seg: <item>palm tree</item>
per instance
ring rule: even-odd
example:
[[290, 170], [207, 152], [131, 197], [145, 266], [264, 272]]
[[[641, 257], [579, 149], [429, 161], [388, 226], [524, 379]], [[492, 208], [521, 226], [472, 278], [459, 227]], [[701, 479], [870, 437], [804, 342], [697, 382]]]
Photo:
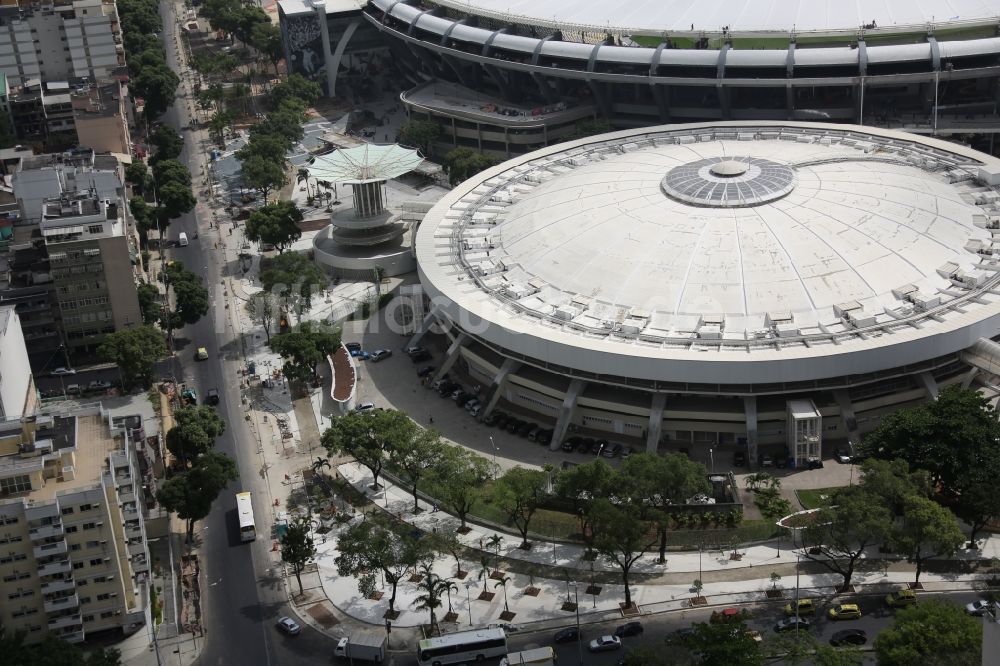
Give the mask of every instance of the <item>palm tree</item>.
[[331, 469], [331, 464], [328, 458], [324, 457], [318, 457], [312, 462], [311, 467], [314, 474], [320, 474], [323, 468]]
[[303, 169], [299, 168], [297, 172], [296, 179], [296, 185], [303, 180], [305, 180], [307, 192], [307, 197], [312, 197], [312, 193], [310, 187], [309, 173], [307, 169]]
[[444, 590], [447, 596], [448, 606], [448, 614], [451, 614], [453, 611], [451, 597], [451, 592], [453, 591], [457, 593], [460, 591], [456, 583], [452, 582], [449, 578], [444, 580], [448, 583], [444, 588]]
[[500, 547], [504, 539], [501, 535], [494, 533], [487, 541], [487, 546], [495, 551], [494, 567], [494, 573], [498, 572], [498, 567], [500, 552]]
[[442, 606], [442, 593], [448, 592], [450, 605], [450, 593], [449, 588], [454, 586], [449, 579], [443, 579], [432, 571], [432, 561], [425, 561], [420, 566], [421, 581], [416, 586], [424, 592], [417, 596], [414, 600], [417, 610], [428, 610], [430, 614], [430, 624], [432, 633], [437, 626], [436, 609]]
[[485, 595], [488, 591], [487, 588], [487, 584], [491, 573], [489, 557], [483, 554], [480, 559], [480, 569], [477, 577], [479, 580], [483, 580], [484, 584], [483, 592]]
[[512, 579], [508, 576], [504, 576], [495, 584], [494, 588], [503, 587], [504, 596], [505, 610], [508, 614], [510, 612], [509, 609], [507, 593], [507, 585]]

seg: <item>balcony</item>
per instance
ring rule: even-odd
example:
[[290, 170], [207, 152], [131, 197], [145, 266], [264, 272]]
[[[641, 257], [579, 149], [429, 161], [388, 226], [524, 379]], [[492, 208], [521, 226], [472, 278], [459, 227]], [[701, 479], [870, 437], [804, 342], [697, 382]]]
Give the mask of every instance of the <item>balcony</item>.
[[50, 538], [64, 536], [64, 528], [62, 522], [60, 521], [48, 525], [44, 525], [29, 529], [29, 536], [32, 541], [38, 541]]
[[143, 535], [141, 525], [135, 524], [125, 524], [125, 531], [126, 537], [130, 539], [133, 538], [142, 537]]
[[59, 634], [59, 638], [67, 642], [74, 643], [81, 643], [85, 638], [85, 633], [81, 628], [80, 630], [63, 633]]
[[78, 613], [73, 615], [67, 615], [52, 619], [48, 623], [48, 629], [51, 631], [55, 631], [62, 628], [72, 627], [76, 625], [82, 626], [82, 617]]
[[50, 543], [39, 546], [35, 546], [33, 549], [34, 556], [36, 560], [57, 555], [64, 555], [69, 551], [65, 541], [57, 541], [59, 542]]
[[138, 555], [132, 557], [131, 565], [134, 573], [148, 573], [150, 569], [148, 560], [145, 555]]
[[124, 503], [129, 503], [134, 505], [137, 499], [135, 494], [133, 490], [129, 489], [124, 491], [119, 492], [119, 500]]
[[128, 552], [129, 556], [145, 555], [146, 551], [146, 546], [143, 542], [139, 541], [138, 543], [128, 543]]
[[41, 584], [41, 591], [43, 595], [54, 594], [77, 589], [74, 579], [71, 578], [67, 579], [57, 579]]
[[56, 599], [44, 601], [44, 609], [47, 614], [78, 608], [80, 604], [78, 596], [75, 593], [68, 596], [60, 597]]
[[67, 559], [48, 563], [38, 568], [38, 573], [39, 577], [52, 576], [50, 575], [70, 573], [72, 570], [72, 566], [70, 561]]
[[38, 504], [26, 507], [25, 512], [25, 516], [28, 521], [42, 520], [46, 518], [60, 518], [60, 510], [57, 504], [53, 502]]
[[126, 506], [122, 506], [123, 517], [125, 521], [141, 520], [141, 519], [136, 506], [133, 502], [133, 504]]

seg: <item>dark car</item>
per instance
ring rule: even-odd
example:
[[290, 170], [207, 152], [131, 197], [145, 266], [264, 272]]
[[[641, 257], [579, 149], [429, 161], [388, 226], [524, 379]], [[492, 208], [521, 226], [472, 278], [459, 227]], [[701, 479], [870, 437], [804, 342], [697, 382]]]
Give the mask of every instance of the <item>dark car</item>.
[[506, 425], [507, 432], [511, 434], [515, 434], [526, 422], [520, 419], [516, 418], [512, 418]]
[[784, 618], [775, 624], [774, 631], [778, 633], [799, 629], [808, 630], [812, 624], [809, 619], [802, 617], [796, 617], [792, 617]]
[[361, 351], [362, 347], [361, 343], [357, 342], [347, 342], [344, 347], [350, 352]]
[[436, 368], [433, 366], [425, 366], [417, 371], [417, 376], [421, 378], [426, 377], [434, 372]]
[[822, 459], [817, 458], [811, 458], [808, 462], [808, 469], [812, 470], [815, 469], [820, 469], [824, 467]]
[[527, 437], [528, 433], [537, 428], [537, 424], [528, 422], [522, 422], [515, 431], [516, 435], [523, 437]]
[[498, 411], [494, 411], [489, 414], [483, 417], [482, 422], [485, 425], [490, 426], [494, 425], [501, 416], [504, 416], [503, 412]]
[[614, 458], [620, 455], [623, 449], [623, 445], [619, 443], [612, 443], [603, 450], [603, 456], [607, 458]]
[[537, 441], [537, 438], [542, 429], [540, 426], [536, 425], [527, 433], [527, 437], [529, 441]]
[[219, 404], [219, 391], [216, 389], [209, 389], [206, 394], [205, 404], [210, 405], [215, 405]]
[[596, 441], [591, 438], [584, 438], [578, 447], [577, 451], [582, 454], [589, 454], [596, 445]]
[[440, 386], [438, 390], [439, 396], [443, 398], [450, 397], [456, 389], [461, 388], [458, 384], [449, 381], [444, 383]]
[[642, 634], [644, 630], [643, 625], [637, 621], [631, 621], [617, 627], [615, 631], [615, 635], [621, 637], [627, 637], [636, 636]]
[[551, 443], [554, 432], [553, 429], [544, 429], [537, 435], [536, 440], [537, 442], [544, 445], [548, 445]]
[[696, 634], [694, 627], [683, 627], [671, 633], [665, 638], [665, 642], [669, 645], [683, 645]]
[[747, 456], [745, 452], [741, 451], [736, 451], [733, 456], [733, 463], [734, 467], [745, 467], [747, 463]]
[[561, 449], [566, 452], [571, 452], [575, 450], [579, 445], [582, 441], [580, 437], [573, 436], [569, 438], [562, 443]]
[[513, 418], [505, 413], [501, 413], [496, 416], [492, 425], [500, 429], [504, 429], [509, 422]]
[[463, 392], [453, 399], [458, 407], [464, 407], [468, 402], [475, 398], [474, 394]]
[[556, 632], [553, 638], [555, 643], [561, 643], [574, 642], [580, 640], [580, 631], [575, 627], [567, 627]]
[[840, 646], [849, 645], [859, 646], [867, 644], [867, 635], [865, 631], [860, 629], [848, 629], [835, 632], [829, 641], [832, 646]]
[[427, 351], [425, 350], [420, 352], [410, 355], [410, 359], [414, 364], [432, 359], [432, 355]]

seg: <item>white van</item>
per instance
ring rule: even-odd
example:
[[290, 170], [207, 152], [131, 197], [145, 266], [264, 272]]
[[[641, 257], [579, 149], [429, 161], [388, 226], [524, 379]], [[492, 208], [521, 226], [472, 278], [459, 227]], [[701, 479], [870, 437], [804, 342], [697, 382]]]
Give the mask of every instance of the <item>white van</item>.
[[184, 231], [179, 234], [178, 240], [180, 247], [188, 246], [189, 244], [188, 235]]

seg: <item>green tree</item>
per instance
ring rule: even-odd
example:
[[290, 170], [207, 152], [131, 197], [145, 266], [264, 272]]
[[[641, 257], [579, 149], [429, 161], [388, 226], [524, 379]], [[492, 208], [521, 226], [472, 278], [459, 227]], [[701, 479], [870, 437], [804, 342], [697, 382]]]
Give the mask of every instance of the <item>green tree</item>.
[[896, 614], [893, 625], [879, 633], [874, 642], [875, 652], [879, 666], [944, 666], [954, 664], [979, 664], [982, 660], [982, 620], [967, 615], [961, 607], [940, 599], [931, 598], [924, 600], [919, 604], [901, 610]]
[[370, 410], [362, 413], [354, 412], [332, 420], [331, 425], [322, 435], [321, 443], [331, 454], [341, 454], [350, 456], [369, 470], [373, 476], [373, 489], [378, 490], [378, 477], [386, 463], [390, 452], [402, 443], [408, 441], [412, 438], [415, 425], [407, 415], [395, 410]]
[[581, 536], [589, 552], [593, 545], [593, 531], [592, 527], [593, 509], [598, 498], [609, 496], [613, 491], [618, 480], [617, 473], [603, 459], [599, 458], [592, 461], [561, 471], [555, 478], [554, 491], [557, 496], [573, 502], [580, 520]]
[[149, 136], [149, 141], [155, 151], [151, 159], [151, 163], [156, 163], [165, 160], [176, 160], [181, 154], [184, 145], [184, 141], [180, 134], [171, 126], [164, 124], [159, 124]]
[[202, 405], [201, 406], [183, 407], [173, 411], [175, 424], [166, 434], [165, 441], [167, 448], [175, 458], [179, 460], [182, 468], [186, 469], [189, 463], [195, 462], [213, 448], [218, 437], [224, 435], [226, 423], [213, 407]]
[[409, 484], [414, 503], [414, 512], [419, 511], [418, 494], [418, 488], [421, 481], [428, 475], [429, 471], [439, 463], [444, 454], [444, 445], [441, 440], [440, 435], [436, 430], [430, 429], [426, 430], [418, 428], [414, 423], [412, 434], [409, 438], [399, 440], [392, 449], [388, 450], [388, 455], [390, 468], [405, 481]]
[[499, 161], [496, 157], [467, 147], [457, 147], [447, 153], [442, 161], [442, 165], [449, 176], [449, 181], [452, 185], [456, 185], [486, 169], [496, 165]]
[[162, 188], [171, 183], [178, 183], [186, 187], [190, 188], [192, 181], [191, 174], [187, 167], [176, 159], [164, 159], [153, 164], [153, 176], [158, 188]]
[[450, 580], [441, 577], [434, 573], [432, 568], [433, 560], [421, 562], [418, 572], [421, 578], [416, 587], [422, 592], [415, 598], [413, 602], [417, 610], [427, 610], [430, 614], [430, 627], [432, 634], [437, 628], [436, 610], [443, 605], [442, 597], [450, 587], [454, 587]]
[[190, 185], [185, 185], [179, 182], [171, 181], [158, 189], [158, 197], [160, 204], [158, 213], [167, 220], [177, 219], [193, 210], [197, 202], [192, 192]]
[[322, 95], [322, 90], [319, 84], [309, 80], [299, 74], [291, 74], [283, 81], [273, 86], [269, 95], [272, 106], [276, 109], [280, 108], [285, 101], [290, 98], [298, 99], [307, 107], [314, 105]]
[[325, 324], [306, 321], [291, 331], [276, 337], [270, 341], [270, 348], [284, 359], [283, 372], [289, 378], [303, 382], [308, 382], [316, 376], [318, 365], [337, 350], [341, 341], [340, 330], [331, 328]]
[[176, 91], [180, 81], [178, 75], [169, 68], [164, 60], [157, 63], [141, 67], [131, 79], [130, 86], [135, 95], [143, 98], [145, 103], [144, 113], [149, 120], [155, 119], [164, 113], [173, 103], [176, 96]]
[[311, 531], [310, 519], [306, 516], [297, 516], [288, 526], [286, 531], [280, 540], [282, 561], [292, 565], [300, 591], [301, 596], [304, 592], [301, 579], [301, 573], [307, 563], [314, 559], [317, 551]]
[[699, 493], [710, 493], [711, 485], [707, 479], [707, 471], [703, 464], [690, 459], [684, 454], [670, 454], [663, 456], [642, 452], [623, 460], [619, 473], [620, 482], [615, 485], [625, 490], [635, 504], [644, 507], [648, 517], [656, 523], [659, 540], [659, 563], [666, 562], [667, 535], [670, 524], [669, 506], [686, 503], [687, 499]]
[[844, 577], [840, 591], [846, 591], [850, 586], [856, 564], [868, 547], [886, 542], [892, 530], [893, 517], [890, 510], [876, 493], [867, 490], [862, 486], [852, 486], [838, 491], [831, 503], [834, 507], [824, 507], [817, 512], [814, 524], [804, 530], [804, 542], [819, 549], [817, 555], [808, 550], [805, 557]]
[[[270, 61], [275, 70], [275, 75], [278, 76], [278, 65], [284, 57], [284, 47], [280, 29], [279, 27], [270, 23], [254, 25], [250, 37], [250, 43], [263, 55]], [[299, 76], [294, 74], [290, 76]]]
[[261, 291], [249, 298], [246, 303], [246, 307], [253, 320], [261, 324], [265, 332], [267, 344], [270, 345], [271, 338], [270, 335], [271, 329], [276, 313], [276, 306], [273, 297], [269, 291]]
[[243, 182], [248, 188], [259, 191], [266, 204], [269, 194], [275, 189], [281, 188], [288, 182], [287, 175], [281, 165], [277, 164], [262, 157], [256, 155], [241, 163], [241, 174]]
[[135, 160], [126, 167], [125, 174], [125, 179], [132, 187], [134, 193], [139, 195], [143, 194], [151, 188], [153, 182], [147, 164], [140, 160]]
[[400, 533], [385, 514], [377, 512], [367, 514], [365, 520], [342, 531], [338, 538], [339, 555], [335, 561], [339, 575], [357, 577], [359, 591], [367, 597], [374, 593], [377, 572], [381, 571], [392, 590], [389, 602], [389, 613], [394, 615], [398, 583], [410, 568], [414, 567], [427, 554], [425, 545], [408, 531]]
[[631, 607], [632, 602], [629, 579], [632, 567], [657, 541], [656, 536], [650, 537], [649, 525], [641, 519], [638, 508], [626, 505], [618, 506], [605, 499], [599, 499], [594, 507], [595, 549], [610, 563], [617, 565], [620, 569], [625, 592], [625, 608]]
[[861, 466], [861, 482], [867, 491], [877, 494], [895, 516], [902, 515], [908, 501], [912, 496], [931, 497], [930, 479], [926, 471], [922, 470], [911, 471], [905, 460], [891, 460], [871, 459], [863, 462]]
[[442, 554], [448, 553], [456, 560], [456, 577], [463, 578], [465, 573], [462, 568], [461, 555], [464, 551], [465, 547], [454, 533], [448, 532], [436, 532], [424, 538], [429, 538], [430, 548], [435, 552]]
[[482, 487], [494, 476], [495, 466], [486, 459], [460, 447], [446, 447], [437, 466], [431, 470], [429, 481], [431, 493], [438, 498], [460, 518], [460, 530], [466, 531], [466, 519], [480, 497]]
[[606, 133], [611, 131], [612, 127], [608, 121], [603, 120], [585, 120], [577, 123], [572, 133], [566, 135], [563, 140], [568, 141]]
[[169, 292], [173, 292], [174, 309], [163, 317], [167, 325], [168, 336], [172, 334], [173, 329], [196, 323], [207, 313], [209, 308], [208, 293], [199, 275], [185, 269], [183, 264], [177, 260], [167, 266], [165, 281], [167, 287], [169, 304]]
[[260, 277], [262, 287], [276, 297], [282, 300], [286, 307], [307, 310], [311, 305], [313, 293], [324, 290], [327, 284], [326, 275], [314, 262], [298, 252], [286, 252], [266, 261], [262, 266]]
[[130, 198], [128, 205], [140, 234], [145, 238], [149, 230], [157, 228], [157, 222], [158, 218], [156, 209], [148, 204], [143, 197], [136, 196]]
[[891, 543], [896, 551], [906, 556], [908, 562], [915, 564], [915, 583], [919, 583], [919, 579], [925, 562], [929, 558], [942, 557], [950, 558], [962, 545], [965, 538], [957, 520], [952, 513], [932, 500], [925, 497], [914, 495], [907, 499], [904, 506], [902, 526], [895, 530], [891, 538]]
[[304, 217], [293, 201], [278, 201], [264, 206], [252, 212], [246, 223], [245, 230], [246, 238], [252, 241], [276, 246], [279, 253], [301, 237], [301, 230], [299, 224]]
[[696, 623], [693, 627], [693, 634], [684, 638], [681, 647], [686, 648], [695, 664], [702, 666], [761, 666], [765, 663], [760, 644], [755, 639], [743, 621], [715, 624], [707, 623]]
[[249, 142], [235, 152], [235, 157], [241, 162], [257, 157], [280, 164], [284, 169], [287, 163], [286, 154], [290, 147], [284, 136], [274, 133], [255, 133]]
[[286, 97], [276, 109], [270, 112], [261, 120], [250, 128], [250, 140], [254, 141], [260, 135], [275, 135], [285, 140], [286, 150], [290, 150], [296, 143], [302, 140], [304, 133], [302, 126], [306, 120], [305, 107], [302, 101], [295, 97]]
[[25, 644], [26, 632], [19, 631], [14, 633], [7, 632], [0, 639], [0, 655], [3, 655], [2, 663], [12, 666], [30, 666], [34, 665], [55, 666], [121, 666], [121, 657], [119, 650], [112, 648], [90, 648], [85, 652], [81, 646], [63, 640], [52, 634], [46, 634], [38, 643]]
[[166, 354], [167, 349], [161, 332], [153, 326], [146, 325], [137, 327], [121, 329], [105, 336], [97, 351], [101, 358], [118, 366], [126, 385], [138, 382], [145, 386], [149, 384], [153, 377], [156, 362]]
[[162, 484], [157, 494], [158, 501], [169, 511], [177, 513], [178, 517], [186, 521], [186, 540], [189, 544], [193, 537], [194, 524], [208, 516], [217, 497], [230, 483], [239, 477], [235, 463], [221, 452], [209, 451], [198, 458], [197, 463], [190, 469], [173, 475]]
[[424, 155], [429, 155], [431, 151], [431, 146], [441, 134], [441, 129], [437, 124], [431, 121], [409, 121], [400, 128], [398, 135], [398, 139], [401, 143], [410, 145], [419, 148]]
[[493, 501], [508, 517], [518, 530], [522, 537], [521, 549], [529, 549], [530, 545], [527, 539], [531, 520], [547, 494], [548, 479], [544, 471], [515, 467], [507, 470], [495, 483], [492, 492]]
[[137, 292], [142, 318], [144, 324], [155, 324], [159, 319], [161, 315], [162, 307], [159, 290], [155, 285], [147, 283], [142, 283], [137, 288]]

